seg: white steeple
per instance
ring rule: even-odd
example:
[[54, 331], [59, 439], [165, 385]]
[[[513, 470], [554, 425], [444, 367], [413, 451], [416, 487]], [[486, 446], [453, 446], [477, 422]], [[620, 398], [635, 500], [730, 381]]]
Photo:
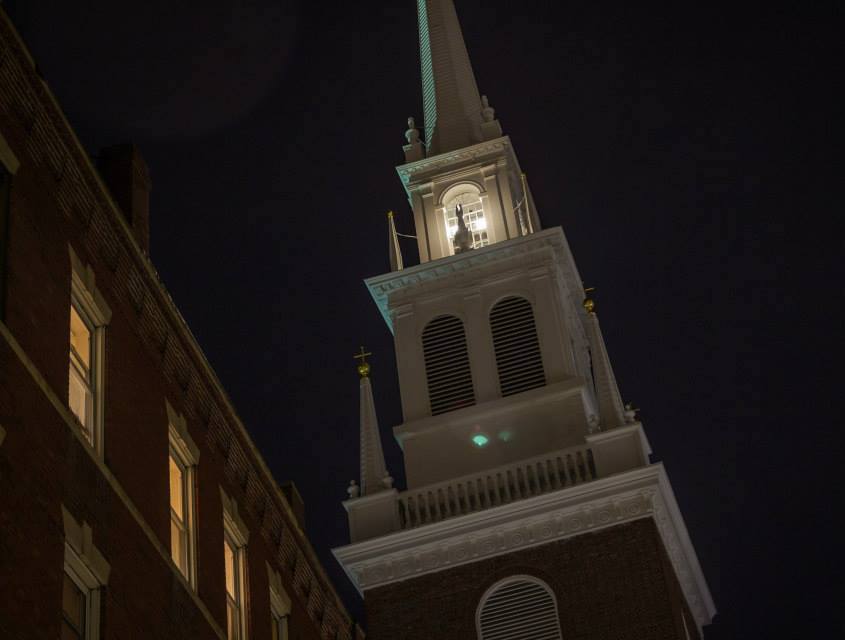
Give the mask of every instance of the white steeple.
[[421, 64], [423, 83], [425, 142], [430, 156], [469, 146], [481, 141], [482, 108], [481, 99], [452, 0], [418, 0], [418, 8]]
[[366, 361], [366, 356], [370, 355], [361, 346], [361, 353], [355, 356], [360, 361], [358, 367], [360, 378], [359, 388], [360, 394], [360, 495], [364, 496], [378, 492], [392, 487], [392, 478], [387, 471], [381, 441], [369, 374], [371, 366]]

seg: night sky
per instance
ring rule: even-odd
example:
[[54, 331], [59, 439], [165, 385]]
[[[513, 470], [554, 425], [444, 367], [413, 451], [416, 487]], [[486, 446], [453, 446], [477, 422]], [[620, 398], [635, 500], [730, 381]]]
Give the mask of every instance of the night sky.
[[[563, 226], [586, 286], [597, 286], [598, 313], [623, 397], [638, 406], [655, 455], [666, 466], [719, 613], [705, 637], [709, 639], [816, 637], [844, 629], [841, 614], [842, 411], [841, 359], [833, 353], [841, 340], [842, 156], [832, 153], [833, 125], [842, 119], [832, 100], [843, 72], [834, 66], [837, 10], [806, 2], [787, 13], [770, 4], [747, 10], [704, 4], [645, 11], [638, 3], [566, 3], [457, 0], [458, 9], [481, 92], [487, 94], [527, 173], [544, 227]], [[19, 0], [5, 5], [89, 153], [117, 142], [135, 141], [150, 165], [152, 180], [152, 260], [278, 480], [294, 479], [305, 499], [311, 540], [352, 611], [360, 616], [360, 602], [328, 550], [347, 542], [345, 487], [358, 473], [358, 384], [352, 356], [361, 343], [374, 352], [372, 376], [389, 467], [402, 487], [400, 454], [389, 433], [401, 419], [391, 336], [361, 280], [388, 271], [386, 210], [395, 209], [400, 232], [413, 233], [412, 217], [394, 167], [401, 162], [406, 117], [422, 118], [415, 2], [224, 2]], [[406, 264], [417, 263], [414, 241], [404, 243]]]

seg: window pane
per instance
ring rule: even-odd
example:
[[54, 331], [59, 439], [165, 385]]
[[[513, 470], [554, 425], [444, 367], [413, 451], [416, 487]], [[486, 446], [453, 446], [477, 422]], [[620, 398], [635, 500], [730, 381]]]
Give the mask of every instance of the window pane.
[[235, 584], [236, 577], [235, 552], [228, 541], [229, 540], [224, 540], [224, 560], [225, 566], [226, 588], [227, 592], [232, 599], [237, 598]]
[[227, 599], [227, 636], [228, 640], [238, 640], [240, 636], [240, 615], [238, 607], [232, 600]]
[[171, 514], [171, 552], [173, 561], [179, 568], [183, 574], [187, 576], [186, 550], [185, 535], [178, 523]]
[[62, 639], [75, 640], [83, 638], [85, 623], [86, 595], [66, 572], [64, 575], [62, 605], [63, 614], [61, 635]]
[[70, 311], [70, 344], [78, 359], [86, 371], [90, 369], [91, 343], [91, 330], [86, 324], [72, 304]]
[[[89, 427], [90, 411], [90, 392], [87, 386], [81, 378], [75, 366], [71, 363], [69, 374], [69, 386], [68, 403], [71, 410], [75, 415], [83, 427]], [[90, 438], [86, 432], [86, 437]]]
[[171, 508], [178, 518], [184, 522], [183, 500], [184, 490], [184, 478], [182, 470], [171, 455], [169, 459], [170, 489], [170, 504]]

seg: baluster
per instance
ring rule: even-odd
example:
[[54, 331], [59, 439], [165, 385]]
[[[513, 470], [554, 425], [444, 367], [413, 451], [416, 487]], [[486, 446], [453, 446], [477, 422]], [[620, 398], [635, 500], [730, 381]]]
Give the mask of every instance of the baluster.
[[398, 505], [400, 524], [400, 529], [405, 529], [407, 524], [406, 512], [406, 508], [405, 504], [404, 499], [400, 497], [398, 501]]
[[546, 461], [539, 461], [538, 465], [540, 472], [540, 476], [542, 483], [542, 493], [551, 490], [551, 485], [548, 474], [547, 469], [547, 465]]
[[566, 465], [567, 473], [570, 483], [571, 484], [575, 484], [577, 481], [575, 473], [574, 464], [573, 458], [571, 454], [566, 454]]
[[591, 449], [587, 449], [587, 461], [591, 479], [596, 479], [597, 475], [593, 453]]
[[438, 494], [436, 488], [433, 493], [429, 491], [429, 499], [433, 502], [435, 521], [439, 521], [443, 519], [441, 515], [440, 503]]
[[498, 474], [501, 481], [501, 486], [503, 493], [503, 502], [510, 502], [511, 500], [510, 488], [508, 480], [508, 474], [506, 470], [504, 473], [501, 472]]
[[579, 479], [582, 481], [586, 479], [586, 472], [583, 455], [581, 451], [578, 451], [576, 454], [578, 470], [579, 474]]

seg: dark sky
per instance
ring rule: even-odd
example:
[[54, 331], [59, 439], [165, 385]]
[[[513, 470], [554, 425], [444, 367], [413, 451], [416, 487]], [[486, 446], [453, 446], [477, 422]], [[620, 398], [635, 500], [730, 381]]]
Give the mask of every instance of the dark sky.
[[[840, 613], [842, 479], [840, 320], [842, 225], [827, 226], [842, 215], [842, 157], [832, 152], [834, 124], [842, 119], [832, 100], [842, 72], [834, 64], [841, 11], [806, 2], [788, 11], [767, 3], [756, 9], [672, 5], [648, 12], [636, 3], [553, 3], [530, 0], [457, 0], [480, 90], [488, 94], [529, 178], [544, 227], [563, 225], [586, 285], [595, 286], [603, 330], [623, 396], [639, 406], [655, 457], [664, 460], [719, 612], [707, 639], [821, 637], [821, 633], [845, 630]], [[5, 4], [80, 138], [93, 155], [101, 146], [131, 140], [140, 146], [152, 170], [152, 259], [279, 481], [293, 478], [307, 502], [308, 526], [315, 547], [353, 611], [361, 608], [328, 550], [348, 540], [341, 500], [358, 467], [358, 386], [352, 354], [362, 342], [373, 352], [373, 379], [390, 468], [401, 479], [399, 452], [388, 433], [401, 419], [391, 337], [361, 280], [388, 270], [385, 210], [396, 209], [400, 231], [413, 233], [411, 215], [394, 168], [400, 161], [406, 117], [421, 114], [415, 2], [224, 2], [20, 0]], [[411, 243], [405, 261], [417, 261]]]

